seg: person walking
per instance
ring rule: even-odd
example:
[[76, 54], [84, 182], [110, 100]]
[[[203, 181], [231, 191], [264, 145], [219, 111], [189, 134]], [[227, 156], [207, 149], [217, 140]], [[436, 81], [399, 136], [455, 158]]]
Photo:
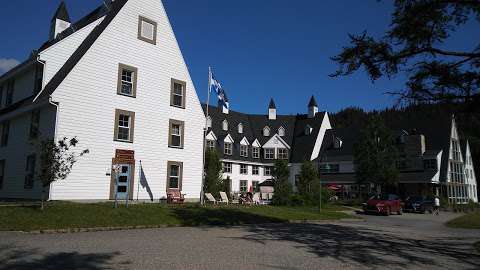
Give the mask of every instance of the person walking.
[[438, 196], [435, 196], [434, 201], [434, 213], [435, 215], [439, 215], [440, 207], [440, 200]]

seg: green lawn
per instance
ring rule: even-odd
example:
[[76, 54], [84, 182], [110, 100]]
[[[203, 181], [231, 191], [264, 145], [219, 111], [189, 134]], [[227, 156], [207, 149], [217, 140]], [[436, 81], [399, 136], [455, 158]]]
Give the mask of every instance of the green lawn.
[[477, 213], [473, 213], [467, 214], [447, 222], [447, 227], [459, 228], [476, 229], [480, 229], [480, 212], [475, 212]]
[[260, 223], [287, 222], [293, 220], [332, 220], [351, 217], [344, 213], [335, 211], [340, 209], [326, 207], [320, 214], [316, 208], [299, 207], [247, 206], [212, 206], [202, 207], [192, 204], [173, 206], [154, 204], [143, 204], [131, 205], [127, 209], [123, 204], [117, 209], [113, 209], [113, 203], [84, 204], [61, 202], [49, 203], [44, 213], [36, 206], [12, 206], [0, 207], [0, 231], [27, 231], [57, 229], [112, 227], [126, 227], [145, 226], [149, 227], [164, 226], [228, 225], [234, 225]]

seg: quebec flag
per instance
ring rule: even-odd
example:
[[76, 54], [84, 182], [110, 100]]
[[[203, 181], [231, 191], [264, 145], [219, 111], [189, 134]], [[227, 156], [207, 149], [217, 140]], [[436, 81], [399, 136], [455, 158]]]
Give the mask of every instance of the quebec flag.
[[209, 80], [210, 84], [209, 89], [211, 93], [212, 89], [217, 95], [218, 98], [220, 102], [225, 108], [229, 109], [229, 104], [227, 96], [225, 91], [219, 81], [216, 80], [212, 72], [210, 72], [210, 76]]

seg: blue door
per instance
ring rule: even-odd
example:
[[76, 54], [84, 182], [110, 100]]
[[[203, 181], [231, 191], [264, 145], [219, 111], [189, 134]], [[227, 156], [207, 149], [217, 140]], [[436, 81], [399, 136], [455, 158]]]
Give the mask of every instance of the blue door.
[[130, 173], [131, 167], [131, 165], [125, 164], [119, 164], [120, 168], [118, 174], [117, 172], [116, 182], [117, 186], [116, 189], [117, 195], [117, 199], [122, 200], [124, 200], [128, 198], [130, 178], [131, 172]]

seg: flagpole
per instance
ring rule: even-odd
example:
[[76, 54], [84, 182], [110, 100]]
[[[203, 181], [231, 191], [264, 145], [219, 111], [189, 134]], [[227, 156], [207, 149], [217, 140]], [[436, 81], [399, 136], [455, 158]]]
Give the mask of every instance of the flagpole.
[[211, 77], [211, 68], [209, 65], [208, 72], [208, 77], [207, 98], [206, 114], [204, 130], [203, 151], [203, 159], [202, 166], [203, 164], [202, 171], [202, 180], [200, 197], [200, 201], [201, 205], [204, 205], [204, 185], [206, 174], [205, 168], [206, 154], [206, 147], [207, 147], [206, 143], [206, 139], [208, 127], [209, 107], [210, 93]]

